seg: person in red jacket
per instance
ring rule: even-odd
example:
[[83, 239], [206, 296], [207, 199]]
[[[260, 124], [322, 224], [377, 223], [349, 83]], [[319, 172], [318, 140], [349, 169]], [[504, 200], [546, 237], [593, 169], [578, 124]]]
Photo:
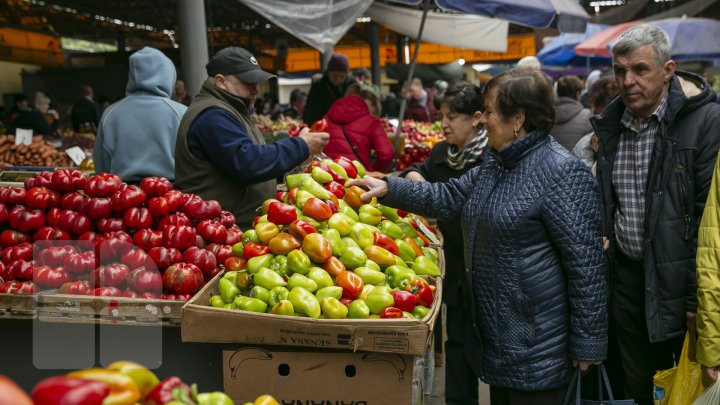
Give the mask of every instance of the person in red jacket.
[[[352, 85], [344, 97], [336, 101], [325, 116], [328, 122], [328, 130], [331, 139], [322, 151], [331, 158], [342, 156], [359, 161], [369, 170], [383, 172], [389, 169], [394, 156], [393, 147], [378, 117], [380, 113], [380, 104], [376, 95], [371, 90], [363, 90], [357, 85]], [[371, 160], [371, 153], [374, 149], [375, 155], [375, 160]]]

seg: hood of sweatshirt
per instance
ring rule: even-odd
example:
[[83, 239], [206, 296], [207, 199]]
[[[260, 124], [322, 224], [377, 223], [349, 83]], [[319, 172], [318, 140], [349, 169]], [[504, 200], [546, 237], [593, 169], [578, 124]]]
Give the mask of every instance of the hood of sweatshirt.
[[176, 72], [175, 67], [171, 60], [160, 51], [153, 48], [145, 47], [140, 50], [132, 54], [129, 59], [129, 78], [126, 90], [126, 95], [140, 95], [144, 94], [167, 98], [171, 98], [176, 79]]

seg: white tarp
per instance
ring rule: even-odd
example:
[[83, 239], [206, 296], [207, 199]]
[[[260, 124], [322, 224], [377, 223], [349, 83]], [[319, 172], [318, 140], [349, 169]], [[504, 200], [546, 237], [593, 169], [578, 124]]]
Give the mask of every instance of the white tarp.
[[[448, 46], [486, 51], [507, 52], [508, 22], [504, 20], [461, 14], [455, 14], [428, 12], [421, 40]], [[374, 21], [386, 26], [395, 31], [413, 38], [417, 36], [419, 26], [422, 16], [422, 11], [392, 6], [374, 2], [364, 13]]]
[[319, 51], [329, 55], [334, 46], [348, 31], [355, 23], [357, 18], [361, 16], [374, 0], [305, 0], [301, 2], [289, 0], [239, 0], [243, 3], [272, 22]]

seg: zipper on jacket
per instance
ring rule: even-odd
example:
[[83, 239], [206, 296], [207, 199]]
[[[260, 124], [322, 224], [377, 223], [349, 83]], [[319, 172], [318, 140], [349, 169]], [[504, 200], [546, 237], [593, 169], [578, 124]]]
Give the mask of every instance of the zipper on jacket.
[[682, 164], [678, 164], [676, 168], [676, 172], [678, 175], [678, 180], [680, 189], [681, 205], [683, 212], [683, 216], [685, 228], [684, 237], [685, 241], [689, 240], [690, 234], [690, 224], [691, 220], [689, 215], [689, 211], [687, 205], [687, 193], [685, 179], [685, 169]]

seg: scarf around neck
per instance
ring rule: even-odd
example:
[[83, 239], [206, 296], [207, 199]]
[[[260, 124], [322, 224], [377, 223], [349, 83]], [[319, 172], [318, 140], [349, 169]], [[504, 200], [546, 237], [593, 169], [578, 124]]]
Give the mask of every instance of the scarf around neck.
[[484, 128], [479, 131], [469, 144], [461, 150], [455, 145], [449, 145], [447, 153], [446, 164], [452, 169], [457, 170], [461, 170], [468, 166], [473, 164], [478, 161], [484, 150], [488, 142], [486, 129]]

